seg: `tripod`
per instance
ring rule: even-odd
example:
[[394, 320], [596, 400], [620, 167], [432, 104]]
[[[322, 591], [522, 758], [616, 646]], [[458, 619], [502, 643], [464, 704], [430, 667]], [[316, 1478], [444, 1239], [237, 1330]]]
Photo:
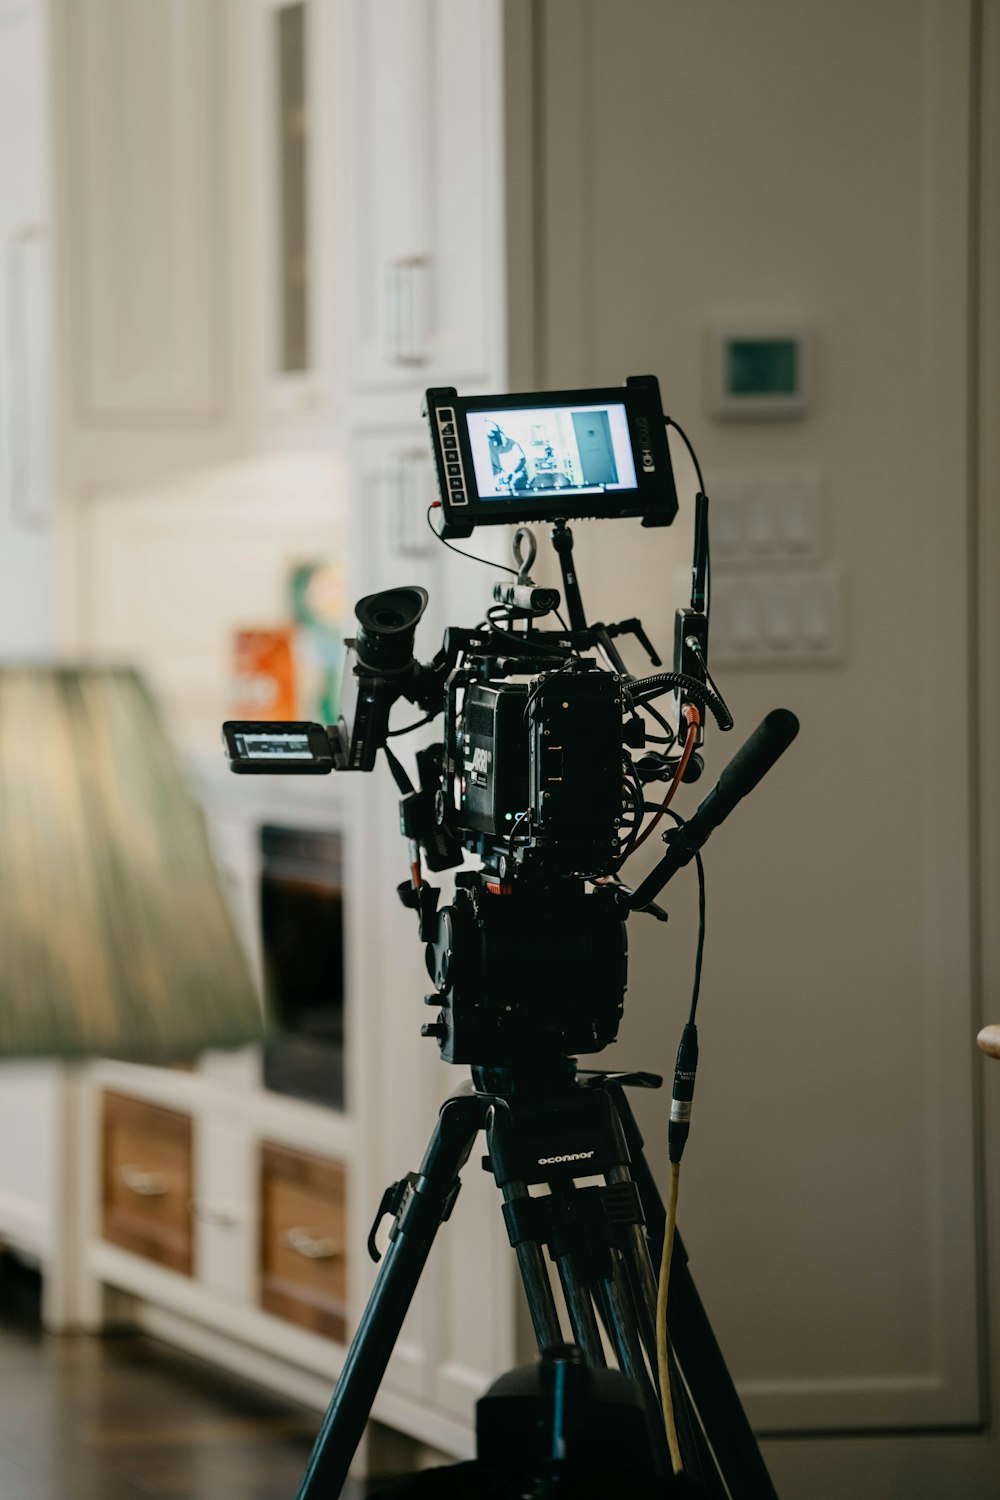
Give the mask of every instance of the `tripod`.
[[[665, 1476], [670, 1470], [657, 1393], [648, 1369], [656, 1370], [655, 1328], [656, 1278], [664, 1228], [664, 1209], [642, 1152], [642, 1138], [624, 1092], [625, 1086], [659, 1087], [658, 1076], [639, 1073], [579, 1072], [570, 1058], [527, 1069], [479, 1067], [444, 1103], [420, 1168], [386, 1190], [369, 1237], [369, 1250], [378, 1259], [374, 1236], [384, 1218], [391, 1215], [390, 1242], [298, 1491], [297, 1500], [331, 1500], [339, 1494], [437, 1231], [451, 1213], [460, 1189], [460, 1174], [482, 1129], [486, 1134], [489, 1167], [502, 1194], [504, 1222], [516, 1256], [540, 1352], [566, 1340], [545, 1265], [543, 1246], [556, 1264], [574, 1341], [592, 1367], [606, 1365], [602, 1327], [618, 1364], [642, 1391], [658, 1466]], [[686, 1254], [678, 1240], [673, 1252], [668, 1305], [672, 1389], [685, 1471], [699, 1481], [710, 1500], [776, 1500], [776, 1495], [688, 1270]], [[578, 1179], [603, 1178], [597, 1185], [578, 1185]], [[549, 1192], [532, 1196], [532, 1185], [545, 1185]]]

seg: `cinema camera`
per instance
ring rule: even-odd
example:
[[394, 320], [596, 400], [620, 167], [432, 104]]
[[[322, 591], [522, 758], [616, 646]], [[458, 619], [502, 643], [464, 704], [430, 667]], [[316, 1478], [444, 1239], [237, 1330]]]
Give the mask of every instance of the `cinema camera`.
[[[626, 917], [635, 910], [666, 920], [655, 899], [672, 875], [694, 858], [707, 837], [788, 746], [799, 726], [784, 709], [770, 713], [687, 822], [669, 806], [680, 784], [699, 777], [705, 721], [727, 732], [734, 722], [710, 675], [708, 505], [696, 457], [681, 429], [664, 417], [656, 377], [645, 376], [614, 389], [467, 398], [449, 388], [428, 390], [425, 407], [439, 480], [434, 531], [448, 546], [480, 526], [514, 524], [512, 581], [494, 584], [494, 603], [476, 628], [449, 627], [433, 660], [421, 664], [414, 655], [415, 631], [429, 598], [420, 586], [389, 589], [360, 599], [346, 657], [338, 723], [227, 722], [223, 736], [234, 772], [304, 774], [372, 770], [381, 750], [399, 788], [401, 829], [409, 843], [410, 875], [398, 892], [418, 918], [437, 1016], [422, 1028], [449, 1062], [472, 1065], [472, 1082], [447, 1101], [421, 1170], [387, 1189], [370, 1241], [384, 1216], [393, 1218], [389, 1248], [300, 1491], [300, 1500], [335, 1493], [356, 1445], [438, 1223], [449, 1215], [473, 1138], [483, 1128], [541, 1351], [561, 1346], [565, 1338], [540, 1256], [543, 1244], [558, 1261], [574, 1341], [594, 1368], [604, 1362], [599, 1317], [624, 1371], [640, 1385], [651, 1423], [653, 1472], [679, 1468], [677, 1440], [665, 1456], [653, 1372], [668, 1359], [679, 1363], [683, 1466], [695, 1474], [722, 1473], [732, 1496], [774, 1494], [723, 1364], [689, 1348], [682, 1360], [673, 1328], [669, 1357], [655, 1340], [656, 1286], [651, 1266], [664, 1245], [664, 1216], [621, 1085], [659, 1086], [651, 1075], [579, 1074], [572, 1054], [597, 1052], [617, 1037], [626, 986]], [[687, 445], [698, 475], [691, 603], [676, 612], [672, 671], [664, 668], [638, 619], [588, 624], [573, 563], [570, 519], [635, 517], [646, 527], [669, 526], [679, 510], [667, 433], [671, 424]], [[688, 1131], [696, 1061], [695, 994], [675, 1073], [669, 1140], [671, 1161], [678, 1162]], [[622, 882], [621, 869], [666, 814], [670, 820], [663, 857], [634, 890]], [[391, 749], [390, 740], [443, 714], [442, 740], [416, 752], [416, 785]], [[564, 590], [537, 586], [530, 575], [537, 548], [529, 521], [548, 522]], [[677, 1289], [669, 1284], [690, 1344], [701, 1313], [692, 1284]], [[631, 634], [656, 670], [638, 677], [629, 672], [616, 642]], [[390, 730], [390, 711], [400, 698], [419, 710], [417, 722]], [[456, 869], [450, 903], [424, 874]], [[606, 1188], [569, 1191], [580, 1172], [605, 1174]], [[551, 1187], [547, 1219], [527, 1192], [533, 1182]]]

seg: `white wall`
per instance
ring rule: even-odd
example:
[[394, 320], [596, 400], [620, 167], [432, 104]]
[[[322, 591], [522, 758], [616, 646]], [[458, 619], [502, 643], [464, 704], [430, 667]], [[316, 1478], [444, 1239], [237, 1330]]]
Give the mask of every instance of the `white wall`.
[[[537, 10], [542, 105], [538, 383], [554, 386], [612, 383], [630, 372], [656, 371], [669, 409], [695, 439], [711, 494], [714, 473], [819, 471], [823, 487], [823, 560], [843, 570], [846, 650], [836, 667], [719, 673], [738, 720], [732, 745], [711, 734], [708, 771], [714, 774], [770, 707], [784, 703], [801, 717], [800, 741], [707, 851], [709, 907], [697, 1121], [682, 1176], [682, 1223], [697, 1279], [757, 1426], [787, 1432], [976, 1427], [987, 1405], [978, 1364], [986, 1304], [976, 1298], [978, 1226], [974, 1038], [977, 1022], [970, 812], [968, 339], [970, 133], [979, 14], [966, 4], [801, 0], [762, 3], [546, 0]], [[1000, 1460], [987, 1438], [786, 1440], [767, 1449], [782, 1496], [862, 1495], [994, 1495]], [[703, 328], [717, 313], [800, 313], [816, 328], [818, 365], [814, 410], [800, 423], [724, 425], [709, 417], [704, 398]], [[629, 523], [579, 525], [578, 551], [585, 601], [593, 618], [641, 612], [655, 641], [670, 645], [674, 567], [689, 556], [691, 473], [679, 461], [688, 512], [667, 538]], [[671, 890], [669, 930], [633, 920], [632, 985], [616, 1064], [670, 1069], [688, 998], [694, 946], [692, 879]], [[661, 1110], [647, 1100], [642, 1115], [655, 1159]], [[941, 1488], [953, 1465], [963, 1473], [962, 1488]]]

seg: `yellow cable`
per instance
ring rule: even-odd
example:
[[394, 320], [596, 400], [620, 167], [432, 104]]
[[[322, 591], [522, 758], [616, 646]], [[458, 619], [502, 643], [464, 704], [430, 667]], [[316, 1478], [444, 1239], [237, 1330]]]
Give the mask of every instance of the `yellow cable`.
[[680, 1163], [671, 1163], [669, 1190], [658, 1290], [656, 1316], [656, 1335], [658, 1378], [664, 1422], [673, 1470], [675, 1474], [681, 1473], [683, 1467], [679, 1446], [670, 1389], [667, 1328], [667, 1303], [672, 1252], [676, 1223]]

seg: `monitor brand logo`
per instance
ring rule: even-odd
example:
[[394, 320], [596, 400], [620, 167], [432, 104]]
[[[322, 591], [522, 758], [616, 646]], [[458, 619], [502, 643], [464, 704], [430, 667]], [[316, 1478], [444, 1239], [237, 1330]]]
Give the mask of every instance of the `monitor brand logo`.
[[636, 429], [640, 444], [641, 464], [643, 471], [648, 473], [656, 471], [652, 450], [649, 423], [646, 417], [638, 417], [636, 424]]

